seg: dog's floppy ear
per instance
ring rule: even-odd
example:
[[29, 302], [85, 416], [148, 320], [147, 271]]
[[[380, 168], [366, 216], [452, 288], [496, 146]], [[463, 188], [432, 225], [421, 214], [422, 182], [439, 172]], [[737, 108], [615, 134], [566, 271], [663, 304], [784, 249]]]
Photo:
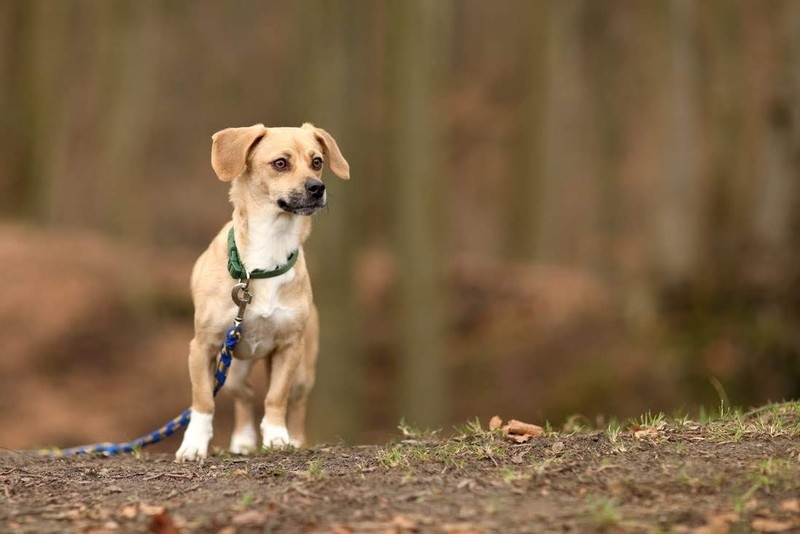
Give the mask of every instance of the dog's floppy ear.
[[305, 123], [302, 128], [311, 129], [322, 146], [330, 168], [332, 172], [342, 179], [347, 180], [350, 178], [349, 171], [350, 173], [349, 165], [343, 156], [334, 138], [326, 130], [316, 127], [310, 123]]
[[267, 130], [263, 123], [247, 127], [241, 127], [229, 128], [216, 132], [212, 137], [211, 164], [219, 179], [225, 182], [229, 182], [241, 174], [245, 168], [248, 154], [253, 145], [263, 137]]

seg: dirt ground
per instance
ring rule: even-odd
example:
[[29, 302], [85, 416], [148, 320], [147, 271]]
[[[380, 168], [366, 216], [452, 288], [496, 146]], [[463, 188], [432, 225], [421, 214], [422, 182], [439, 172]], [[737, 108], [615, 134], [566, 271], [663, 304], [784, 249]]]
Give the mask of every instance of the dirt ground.
[[525, 443], [513, 443], [472, 423], [448, 437], [407, 431], [394, 442], [381, 446], [322, 446], [309, 449], [266, 451], [250, 457], [233, 457], [220, 451], [203, 464], [174, 464], [170, 456], [142, 454], [116, 458], [41, 459], [25, 453], [6, 451], [0, 457], [0, 531], [15, 532], [343, 532], [551, 532], [555, 531], [690, 532], [800, 532], [800, 404], [780, 404], [745, 414], [735, 413], [703, 423], [648, 415], [622, 425], [587, 431], [573, 420], [564, 431], [548, 432]]

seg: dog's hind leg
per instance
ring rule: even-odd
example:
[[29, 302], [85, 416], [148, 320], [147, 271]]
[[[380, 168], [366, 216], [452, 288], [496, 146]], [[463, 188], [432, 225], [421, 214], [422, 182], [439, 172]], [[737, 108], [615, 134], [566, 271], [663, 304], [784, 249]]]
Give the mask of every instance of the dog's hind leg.
[[287, 409], [287, 422], [290, 444], [299, 447], [306, 444], [306, 415], [308, 399], [315, 382], [315, 372], [318, 350], [318, 315], [315, 307], [313, 309], [303, 339], [304, 355], [296, 374], [295, 380], [291, 389]]
[[230, 452], [237, 454], [246, 454], [255, 450], [257, 446], [257, 434], [254, 413], [254, 393], [249, 380], [249, 376], [254, 360], [239, 360], [234, 358], [231, 363], [228, 378], [223, 390], [231, 394], [234, 400], [234, 429], [231, 437]]
[[305, 426], [308, 396], [311, 388], [306, 384], [296, 384], [292, 387], [287, 408], [287, 425], [289, 437], [289, 443], [296, 447], [302, 447], [306, 442]]
[[315, 306], [311, 311], [306, 330], [303, 334], [303, 358], [297, 370], [292, 388], [289, 394], [289, 404], [286, 410], [286, 425], [289, 431], [289, 442], [296, 447], [300, 447], [306, 444], [306, 408], [308, 404], [308, 397], [314, 387], [314, 381], [316, 377], [317, 357], [319, 350], [319, 317]]

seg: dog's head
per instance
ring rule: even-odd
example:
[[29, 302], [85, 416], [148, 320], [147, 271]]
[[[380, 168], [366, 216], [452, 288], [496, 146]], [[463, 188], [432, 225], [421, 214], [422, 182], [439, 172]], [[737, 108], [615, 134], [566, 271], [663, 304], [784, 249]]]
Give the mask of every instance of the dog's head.
[[211, 160], [213, 169], [221, 181], [246, 180], [248, 192], [259, 202], [271, 203], [286, 212], [302, 215], [310, 215], [327, 204], [324, 182], [320, 179], [325, 162], [334, 174], [343, 179], [349, 179], [349, 165], [342, 155], [336, 142], [325, 130], [306, 123], [300, 128], [267, 128], [262, 124], [246, 127], [224, 129], [213, 135]]

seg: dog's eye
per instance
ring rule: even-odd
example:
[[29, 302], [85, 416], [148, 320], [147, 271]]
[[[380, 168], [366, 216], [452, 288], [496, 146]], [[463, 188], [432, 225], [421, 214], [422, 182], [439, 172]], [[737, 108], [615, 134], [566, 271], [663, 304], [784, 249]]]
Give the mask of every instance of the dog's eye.
[[273, 167], [277, 170], [280, 171], [286, 170], [288, 166], [288, 161], [284, 158], [278, 158], [272, 162]]
[[314, 157], [312, 160], [312, 168], [315, 170], [319, 170], [321, 169], [323, 165], [323, 161], [321, 157]]

